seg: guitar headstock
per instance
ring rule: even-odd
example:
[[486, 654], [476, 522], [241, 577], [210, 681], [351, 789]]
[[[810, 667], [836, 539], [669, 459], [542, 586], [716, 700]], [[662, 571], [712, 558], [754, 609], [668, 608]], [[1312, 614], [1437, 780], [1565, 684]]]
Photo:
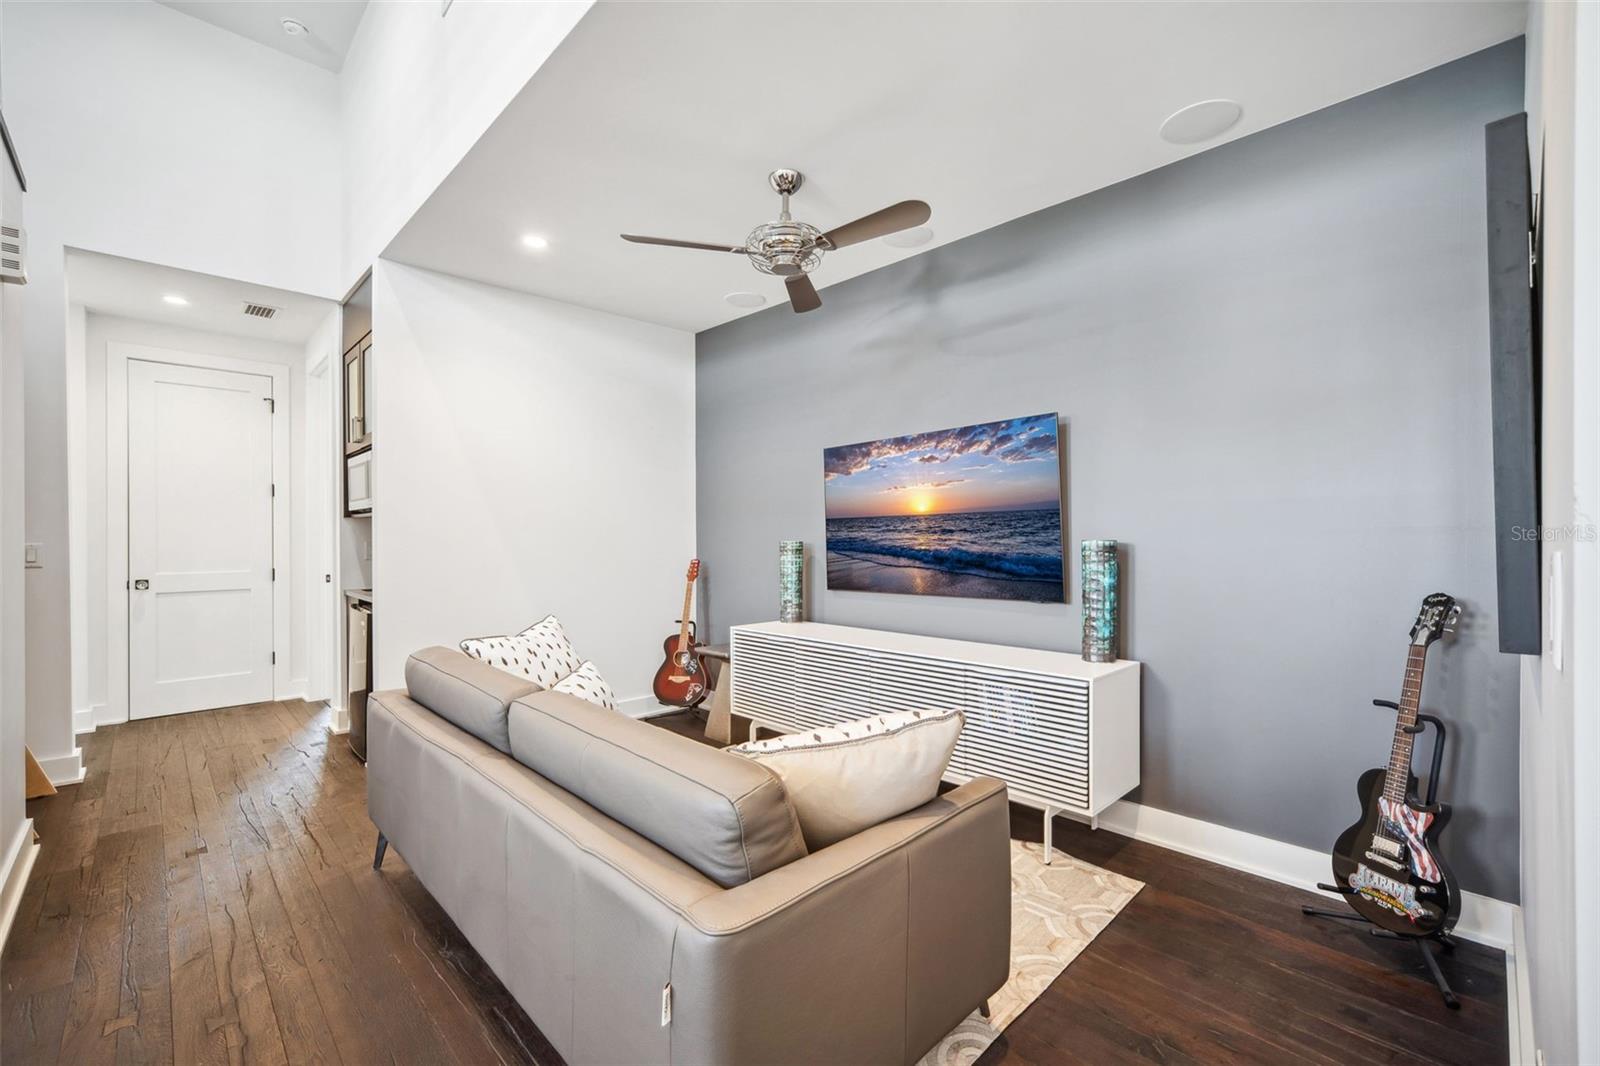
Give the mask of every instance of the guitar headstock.
[[701, 564], [699, 558], [694, 558], [689, 564], [686, 573], [686, 582], [693, 582], [698, 579]]
[[1411, 645], [1425, 647], [1444, 636], [1454, 632], [1462, 609], [1454, 598], [1445, 593], [1435, 593], [1425, 597], [1411, 632]]

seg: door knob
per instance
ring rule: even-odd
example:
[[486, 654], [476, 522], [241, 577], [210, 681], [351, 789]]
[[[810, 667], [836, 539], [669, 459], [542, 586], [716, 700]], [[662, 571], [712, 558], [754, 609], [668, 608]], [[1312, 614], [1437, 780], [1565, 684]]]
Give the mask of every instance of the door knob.
[[137, 591], [149, 590], [149, 579], [136, 579], [134, 582], [134, 589]]

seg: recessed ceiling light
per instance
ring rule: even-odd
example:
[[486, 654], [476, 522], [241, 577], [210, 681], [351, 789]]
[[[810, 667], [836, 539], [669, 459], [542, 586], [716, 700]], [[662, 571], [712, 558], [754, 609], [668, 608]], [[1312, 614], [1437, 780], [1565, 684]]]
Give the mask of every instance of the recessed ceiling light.
[[284, 17], [280, 19], [280, 24], [287, 35], [293, 37], [308, 35], [310, 31], [304, 23], [292, 17]]
[[882, 239], [884, 244], [896, 248], [909, 248], [918, 247], [927, 243], [934, 237], [933, 231], [927, 227], [919, 226], [887, 235]]
[[521, 239], [522, 246], [532, 250], [543, 250], [547, 248], [549, 243], [547, 239], [539, 234], [530, 233], [524, 235]]
[[767, 303], [767, 298], [760, 294], [752, 292], [740, 292], [727, 293], [724, 298], [726, 302], [733, 306], [741, 308], [753, 308], [762, 306]]
[[1242, 106], [1235, 101], [1226, 99], [1212, 99], [1190, 105], [1179, 110], [1167, 118], [1160, 127], [1160, 137], [1171, 143], [1185, 145], [1200, 143], [1220, 135], [1235, 125], [1242, 116]]
[[179, 294], [169, 293], [162, 296], [163, 302], [175, 306], [186, 306], [190, 303], [186, 298]]

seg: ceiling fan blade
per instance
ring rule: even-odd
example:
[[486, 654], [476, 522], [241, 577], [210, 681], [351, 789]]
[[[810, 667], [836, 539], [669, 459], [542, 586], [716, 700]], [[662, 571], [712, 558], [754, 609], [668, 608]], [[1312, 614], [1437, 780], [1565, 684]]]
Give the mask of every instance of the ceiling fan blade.
[[785, 282], [792, 307], [796, 313], [802, 313], [820, 308], [821, 304], [820, 296], [808, 276], [803, 274], [790, 275]]
[[627, 234], [621, 234], [622, 239], [635, 243], [675, 247], [740, 254], [746, 254], [746, 249], [742, 246], [732, 246], [725, 244], [715, 244]]
[[923, 224], [931, 217], [931, 209], [927, 203], [917, 200], [908, 200], [896, 204], [835, 228], [823, 234], [819, 242], [835, 249], [859, 243]]

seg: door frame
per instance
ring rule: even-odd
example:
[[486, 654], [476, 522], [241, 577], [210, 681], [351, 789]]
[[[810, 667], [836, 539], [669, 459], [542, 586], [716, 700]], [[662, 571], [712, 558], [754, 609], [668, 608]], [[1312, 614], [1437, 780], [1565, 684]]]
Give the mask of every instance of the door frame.
[[107, 612], [107, 721], [129, 722], [131, 706], [130, 678], [128, 422], [128, 363], [134, 360], [263, 376], [272, 380], [272, 477], [277, 490], [272, 501], [272, 565], [276, 572], [273, 591], [273, 699], [288, 693], [292, 670], [291, 587], [297, 576], [291, 571], [291, 501], [293, 489], [290, 449], [291, 417], [290, 366], [281, 364], [108, 340], [106, 359], [107, 472], [106, 476]]
[[302, 580], [306, 590], [308, 666], [306, 700], [335, 706], [338, 702], [342, 595], [338, 574], [338, 540], [339, 484], [334, 467], [341, 461], [336, 451], [338, 380], [335, 376], [336, 353], [327, 352], [310, 363], [305, 371], [306, 439], [306, 573]]

